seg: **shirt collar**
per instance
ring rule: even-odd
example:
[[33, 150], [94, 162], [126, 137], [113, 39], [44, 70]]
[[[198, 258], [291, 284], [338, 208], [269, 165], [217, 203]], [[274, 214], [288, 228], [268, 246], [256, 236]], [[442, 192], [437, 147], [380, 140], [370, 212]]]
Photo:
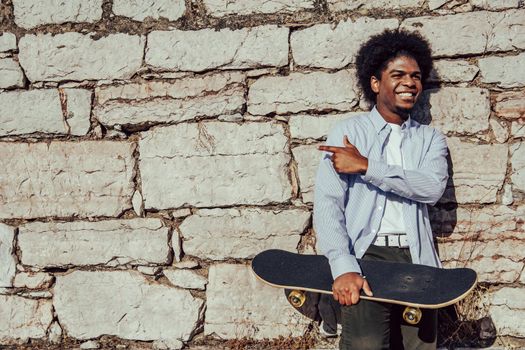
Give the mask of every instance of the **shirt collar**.
[[[370, 118], [378, 135], [388, 124], [378, 111], [375, 105], [371, 110], [370, 114]], [[402, 131], [408, 128], [412, 125], [412, 119], [409, 115], [409, 118], [401, 125], [401, 129]]]

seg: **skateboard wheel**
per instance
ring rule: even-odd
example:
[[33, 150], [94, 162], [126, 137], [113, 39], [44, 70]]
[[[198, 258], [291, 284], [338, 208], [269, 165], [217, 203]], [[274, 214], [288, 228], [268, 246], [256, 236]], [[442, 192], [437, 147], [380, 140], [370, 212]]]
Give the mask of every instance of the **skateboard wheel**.
[[412, 325], [418, 324], [421, 320], [422, 314], [421, 310], [418, 308], [410, 307], [406, 307], [403, 313], [403, 319], [408, 323]]
[[296, 290], [292, 290], [288, 295], [288, 299], [291, 304], [296, 308], [300, 307], [304, 304], [306, 300], [306, 296], [304, 292]]

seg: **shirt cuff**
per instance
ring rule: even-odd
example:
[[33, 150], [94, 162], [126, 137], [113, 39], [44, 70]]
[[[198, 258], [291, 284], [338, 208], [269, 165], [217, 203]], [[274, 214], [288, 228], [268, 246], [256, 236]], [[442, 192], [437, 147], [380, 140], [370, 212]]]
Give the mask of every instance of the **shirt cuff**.
[[382, 162], [375, 161], [368, 159], [368, 167], [366, 172], [364, 176], [364, 180], [373, 184], [379, 187], [382, 183], [382, 181], [388, 169], [388, 165]]
[[355, 256], [351, 255], [342, 255], [335, 259], [330, 261], [330, 266], [332, 275], [334, 280], [341, 275], [345, 273], [353, 272], [361, 274], [361, 270], [359, 265]]

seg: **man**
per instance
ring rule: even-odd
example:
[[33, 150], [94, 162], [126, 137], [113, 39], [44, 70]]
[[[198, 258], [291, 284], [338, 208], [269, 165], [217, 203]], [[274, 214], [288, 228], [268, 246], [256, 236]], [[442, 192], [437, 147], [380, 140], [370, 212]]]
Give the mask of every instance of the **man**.
[[329, 260], [334, 281], [333, 296], [342, 306], [342, 333], [340, 343], [340, 349], [436, 349], [437, 320], [435, 311], [423, 310], [423, 320], [415, 327], [402, 322], [402, 307], [359, 299], [361, 289], [367, 296], [373, 293], [360, 269], [356, 258], [383, 260], [422, 264], [437, 267], [441, 265], [434, 246], [426, 204], [434, 205], [442, 196], [448, 179], [447, 162], [447, 145], [443, 135], [429, 126], [421, 125], [411, 117], [410, 113], [423, 89], [423, 85], [432, 68], [431, 51], [428, 42], [418, 34], [401, 31], [386, 31], [373, 37], [360, 48], [356, 61], [358, 81], [366, 99], [375, 105], [370, 112], [338, 123], [328, 136], [326, 145], [318, 148], [324, 152], [319, 167], [316, 180], [314, 208], [314, 226], [318, 236], [319, 247]]

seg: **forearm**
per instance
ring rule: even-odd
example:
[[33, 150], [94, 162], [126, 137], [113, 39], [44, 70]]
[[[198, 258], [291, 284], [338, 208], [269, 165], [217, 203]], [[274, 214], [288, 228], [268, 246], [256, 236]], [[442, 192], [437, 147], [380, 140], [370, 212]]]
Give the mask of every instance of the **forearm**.
[[396, 165], [389, 165], [383, 162], [369, 160], [369, 165], [366, 173], [364, 179], [375, 186], [386, 192], [391, 192], [408, 199], [423, 203], [434, 205], [441, 197], [445, 189], [448, 178], [446, 166], [441, 165], [433, 169], [431, 168], [412, 170], [406, 170]]
[[345, 212], [345, 208], [348, 186], [344, 179], [345, 175], [339, 174], [333, 169], [329, 158], [325, 157], [320, 164], [317, 175], [314, 200], [314, 228], [317, 234], [318, 245], [321, 251], [329, 260], [334, 279], [340, 275], [349, 272], [361, 272], [356, 259], [350, 252], [349, 245], [349, 239], [346, 228]]

